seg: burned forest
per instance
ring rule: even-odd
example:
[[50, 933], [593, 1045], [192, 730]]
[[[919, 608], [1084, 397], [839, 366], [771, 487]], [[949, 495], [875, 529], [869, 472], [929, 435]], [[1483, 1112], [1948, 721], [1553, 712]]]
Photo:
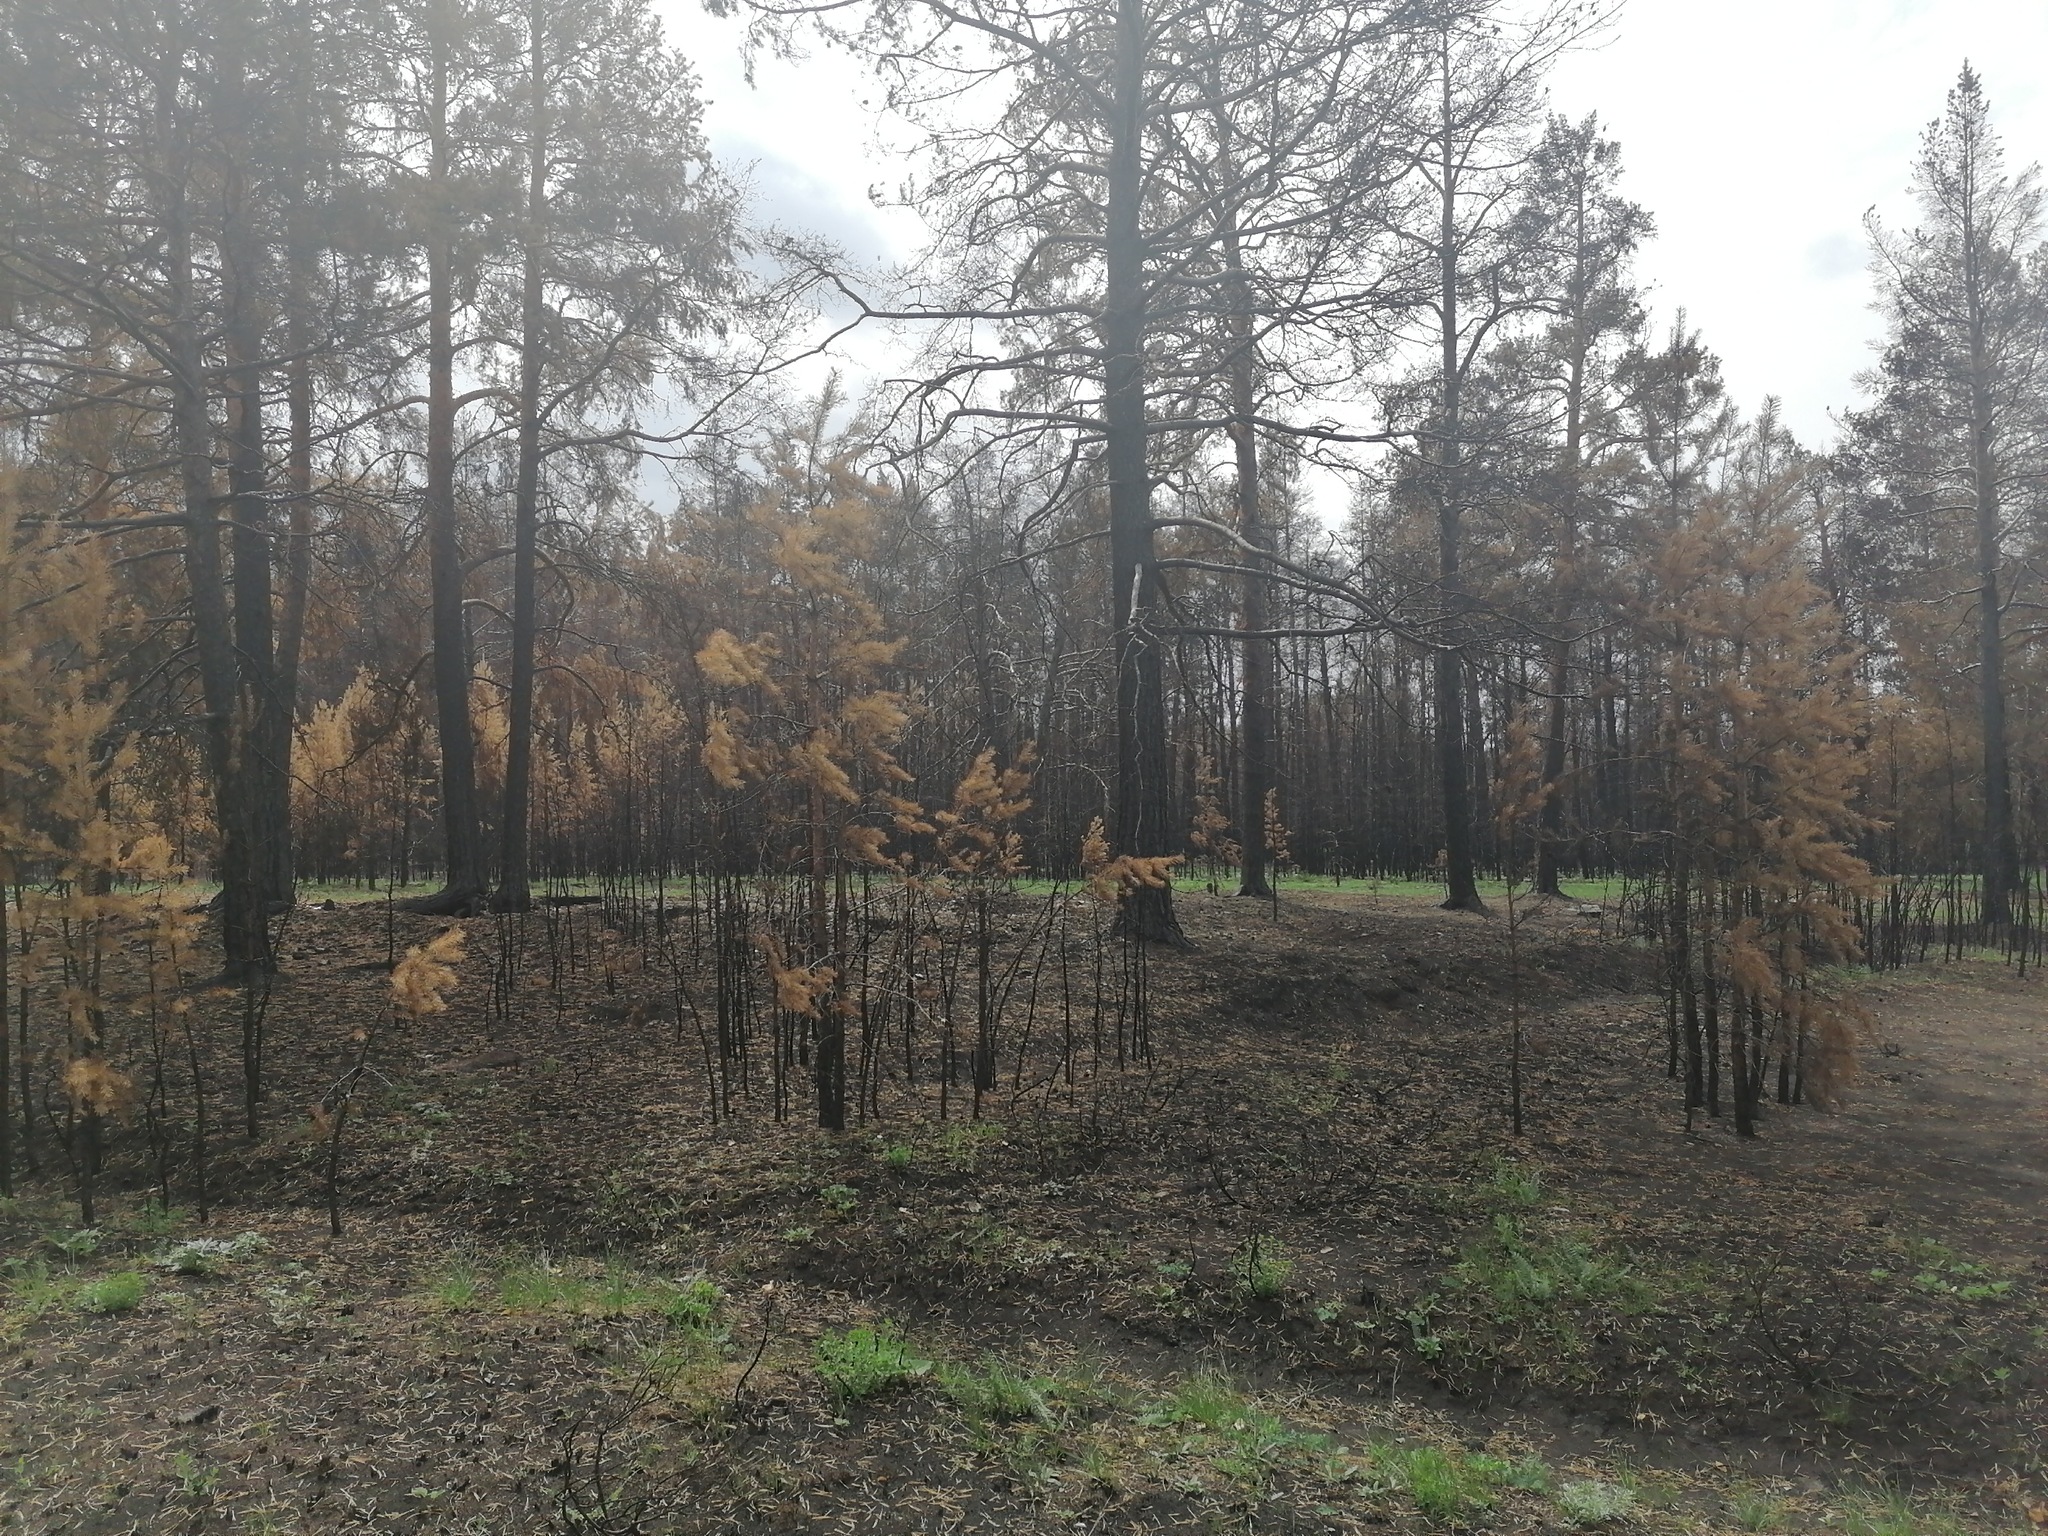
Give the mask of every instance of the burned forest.
[[[1760, 365], [1694, 318], [1658, 253], [1699, 224], [1636, 193], [1619, 131], [1558, 84], [1638, 23], [1606, 0], [722, 0], [0, 0], [0, 1529], [25, 1533], [1568, 1532], [2005, 1536], [2048, 1527], [2048, 550], [2048, 232], [2033, 142], [2002, 137], [2005, 60], [1945, 58], [1873, 113], [1906, 136], [1877, 209], [1816, 174], [1801, 193], [1853, 227], [1857, 353], [1827, 416], [1748, 385]], [[1724, 238], [1769, 252], [1770, 220], [1720, 209]], [[844, 85], [875, 137], [854, 149], [827, 99]]]

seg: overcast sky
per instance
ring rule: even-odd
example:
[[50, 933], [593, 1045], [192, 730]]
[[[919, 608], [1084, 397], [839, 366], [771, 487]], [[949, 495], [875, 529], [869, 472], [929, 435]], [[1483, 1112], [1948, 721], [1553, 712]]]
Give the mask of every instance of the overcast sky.
[[[1660, 316], [1682, 306], [1723, 361], [1728, 383], [1745, 410], [1776, 393], [1794, 430], [1813, 447], [1827, 444], [1831, 413], [1854, 402], [1854, 374], [1868, 363], [1874, 330], [1862, 219], [1872, 205], [1895, 223], [1911, 216], [1903, 189], [1917, 141], [1967, 57], [1979, 70], [2014, 168], [2048, 156], [2048, 0], [1630, 0], [1606, 45], [1568, 59], [1553, 79], [1553, 106], [1576, 117], [1595, 110], [1622, 146], [1627, 192], [1655, 214], [1659, 232], [1639, 263]], [[759, 59], [751, 88], [741, 74], [737, 25], [706, 16], [693, 0], [656, 0], [703, 77], [712, 147], [728, 164], [751, 165], [758, 216], [830, 235], [858, 253], [882, 256], [915, 242], [913, 216], [871, 206], [869, 187], [891, 184], [900, 164], [877, 140], [867, 81], [847, 60], [820, 53], [798, 63]]]

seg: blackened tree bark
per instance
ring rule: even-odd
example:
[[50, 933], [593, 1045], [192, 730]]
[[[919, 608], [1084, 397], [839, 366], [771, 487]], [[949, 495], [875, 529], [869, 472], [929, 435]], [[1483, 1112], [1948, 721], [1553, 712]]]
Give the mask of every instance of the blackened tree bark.
[[190, 596], [193, 636], [204, 713], [202, 739], [217, 823], [224, 976], [237, 981], [273, 967], [273, 959], [255, 853], [254, 801], [244, 781], [255, 702], [245, 694], [235, 658], [235, 634], [221, 540], [220, 499], [215, 489], [213, 428], [208, 409], [209, 378], [203, 355], [190, 197], [190, 124], [181, 90], [186, 64], [183, 48], [169, 45], [158, 84], [157, 131], [163, 154], [163, 280], [168, 309], [166, 382], [183, 507], [182, 556]]
[[469, 702], [471, 672], [464, 612], [465, 573], [460, 545], [455, 488], [455, 441], [453, 235], [450, 59], [456, 22], [450, 0], [437, 0], [432, 27], [432, 72], [429, 114], [430, 157], [424, 235], [428, 272], [428, 389], [424, 507], [430, 563], [432, 669], [440, 759], [441, 812], [444, 836], [444, 883], [441, 891], [416, 903], [422, 910], [450, 913], [473, 911], [481, 902], [485, 887], [475, 769], [475, 747]]
[[527, 190], [522, 222], [521, 326], [516, 479], [514, 498], [513, 598], [507, 706], [509, 726], [502, 819], [499, 882], [492, 904], [499, 911], [522, 911], [530, 907], [529, 860], [534, 697], [538, 613], [536, 579], [541, 457], [542, 397], [546, 321], [544, 284], [548, 233], [549, 93], [546, 56], [547, 14], [543, 0], [531, 0], [528, 16]]
[[[1105, 196], [1105, 280], [1100, 325], [1104, 362], [1104, 466], [1108, 487], [1111, 554], [1112, 619], [1117, 676], [1116, 839], [1122, 851], [1141, 857], [1176, 853], [1177, 839], [1169, 823], [1170, 765], [1166, 740], [1159, 570], [1156, 561], [1147, 442], [1144, 342], [1146, 329], [1145, 250], [1141, 221], [1144, 184], [1140, 137], [1143, 129], [1146, 30], [1143, 0], [1117, 0], [1109, 97], [1111, 117]], [[1185, 946], [1169, 886], [1140, 886], [1119, 909], [1122, 928], [1141, 939]]]
[[1229, 391], [1239, 531], [1248, 551], [1239, 597], [1242, 658], [1242, 697], [1238, 759], [1239, 790], [1237, 820], [1241, 854], [1239, 896], [1270, 899], [1273, 893], [1268, 874], [1267, 801], [1273, 786], [1275, 644], [1270, 635], [1269, 572], [1259, 567], [1256, 552], [1271, 548], [1262, 512], [1256, 418], [1256, 359], [1254, 353], [1252, 299], [1244, 271], [1238, 225], [1234, 210], [1224, 226], [1222, 243], [1229, 308]]
[[1461, 571], [1464, 517], [1462, 391], [1466, 360], [1460, 310], [1463, 233], [1460, 224], [1460, 179], [1465, 171], [1457, 135], [1452, 34], [1447, 25], [1440, 35], [1442, 130], [1438, 137], [1438, 294], [1440, 391], [1430, 447], [1432, 493], [1436, 506], [1438, 599], [1443, 616], [1433, 658], [1433, 723], [1436, 736], [1448, 910], [1487, 911], [1477, 889], [1468, 754], [1465, 727], [1465, 596]]

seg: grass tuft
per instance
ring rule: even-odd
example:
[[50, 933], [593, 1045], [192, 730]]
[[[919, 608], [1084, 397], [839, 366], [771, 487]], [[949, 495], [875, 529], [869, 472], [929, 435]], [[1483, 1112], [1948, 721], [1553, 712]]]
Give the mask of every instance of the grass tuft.
[[1242, 1243], [1233, 1258], [1233, 1273], [1236, 1286], [1245, 1297], [1258, 1301], [1268, 1301], [1280, 1297], [1295, 1266], [1278, 1239], [1262, 1234], [1253, 1234]]
[[915, 1355], [890, 1322], [871, 1327], [858, 1327], [821, 1336], [814, 1349], [814, 1360], [818, 1373], [836, 1398], [843, 1402], [862, 1402], [921, 1378], [932, 1371], [934, 1362]]
[[1963, 1536], [1964, 1526], [1949, 1514], [1917, 1504], [1905, 1495], [1892, 1489], [1866, 1495], [1852, 1502], [1845, 1514], [1843, 1528], [1848, 1536]]
[[72, 1294], [73, 1305], [81, 1311], [93, 1314], [112, 1314], [131, 1310], [141, 1303], [147, 1288], [147, 1279], [141, 1272], [126, 1269], [80, 1285]]
[[1029, 1419], [1048, 1426], [1054, 1423], [1053, 1397], [1058, 1385], [1048, 1379], [1023, 1376], [995, 1357], [986, 1357], [979, 1369], [948, 1363], [937, 1365], [935, 1375], [940, 1387], [959, 1409], [971, 1418], [983, 1421], [1016, 1421]]
[[1556, 1493], [1555, 1500], [1560, 1512], [1570, 1524], [1576, 1527], [1589, 1527], [1615, 1523], [1629, 1518], [1636, 1510], [1638, 1501], [1631, 1490], [1619, 1484], [1596, 1479], [1582, 1479], [1565, 1484]]
[[1457, 1452], [1434, 1446], [1401, 1446], [1382, 1443], [1371, 1448], [1372, 1463], [1394, 1488], [1406, 1493], [1421, 1514], [1432, 1520], [1456, 1522], [1495, 1503], [1492, 1484], [1482, 1468], [1464, 1460]]

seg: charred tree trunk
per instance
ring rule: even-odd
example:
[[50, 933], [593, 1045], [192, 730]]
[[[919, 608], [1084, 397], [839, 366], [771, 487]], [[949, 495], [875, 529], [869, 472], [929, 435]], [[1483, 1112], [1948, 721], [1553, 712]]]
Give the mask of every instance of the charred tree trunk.
[[1461, 571], [1463, 494], [1462, 451], [1462, 364], [1459, 325], [1459, 238], [1457, 226], [1458, 165], [1450, 126], [1454, 119], [1449, 35], [1444, 33], [1440, 53], [1443, 126], [1438, 163], [1440, 207], [1438, 260], [1441, 390], [1437, 427], [1436, 478], [1439, 597], [1443, 618], [1434, 656], [1433, 691], [1447, 892], [1444, 908], [1481, 913], [1488, 911], [1477, 892], [1469, 759], [1464, 720], [1465, 708], [1464, 603]]
[[[274, 681], [282, 739], [278, 758], [287, 767], [284, 800], [287, 817], [290, 810], [289, 768], [293, 726], [296, 720], [306, 617], [310, 597], [313, 526], [313, 436], [312, 327], [310, 323], [311, 255], [304, 242], [295, 240], [291, 254], [289, 354], [287, 384], [288, 440], [286, 469], [289, 506], [287, 516], [288, 538], [283, 565], [285, 585], [279, 618]], [[296, 886], [289, 824], [273, 856], [274, 877], [289, 900]]]
[[166, 155], [163, 260], [170, 314], [168, 329], [170, 412], [183, 504], [182, 557], [190, 596], [193, 636], [204, 714], [204, 754], [217, 823], [224, 976], [237, 982], [272, 968], [272, 958], [253, 846], [253, 803], [244, 779], [255, 703], [244, 694], [235, 656], [235, 638], [219, 524], [220, 500], [214, 486], [213, 428], [208, 409], [208, 382], [202, 350], [193, 257], [193, 233], [187, 200], [187, 133], [176, 98], [182, 66], [174, 61], [166, 71], [158, 107], [158, 133]]
[[455, 496], [455, 425], [452, 242], [451, 237], [448, 52], [453, 21], [448, 4], [437, 6], [432, 112], [432, 136], [427, 238], [428, 286], [428, 402], [425, 500], [431, 584], [433, 678], [437, 712], [445, 867], [443, 890], [414, 904], [421, 910], [448, 913], [472, 912], [482, 900], [484, 881], [475, 771], [475, 747], [469, 707], [470, 667], [464, 617], [464, 581]]
[[2020, 864], [2012, 816], [2010, 766], [2004, 680], [2000, 574], [2002, 561], [1999, 502], [1984, 325], [1973, 312], [1971, 331], [1971, 475], [1973, 496], [1979, 644], [1979, 696], [1984, 778], [1984, 828], [1981, 911], [1984, 922], [1996, 930], [2011, 920], [2012, 894], [2019, 884]]
[[232, 560], [231, 585], [235, 664], [248, 715], [241, 773], [250, 841], [248, 856], [261, 914], [291, 902], [289, 766], [292, 719], [277, 673], [273, 570], [276, 540], [264, 436], [262, 254], [251, 229], [238, 152], [232, 155], [226, 190], [223, 281], [228, 366], [226, 419]]
[[[1118, 0], [1111, 91], [1113, 112], [1108, 172], [1105, 289], [1100, 329], [1105, 362], [1105, 469], [1108, 482], [1113, 626], [1117, 677], [1116, 837], [1122, 852], [1140, 856], [1167, 855], [1175, 850], [1167, 809], [1170, 765], [1166, 753], [1163, 660], [1154, 611], [1160, 596], [1150, 504], [1143, 346], [1146, 323], [1143, 239], [1140, 222], [1143, 182], [1140, 162], [1146, 30], [1142, 0]], [[1125, 932], [1144, 940], [1185, 946], [1169, 887], [1142, 886], [1127, 897], [1118, 919]]]
[[[1266, 871], [1271, 857], [1266, 834], [1266, 802], [1273, 783], [1272, 760], [1275, 657], [1273, 640], [1264, 634], [1270, 627], [1266, 572], [1256, 568], [1257, 555], [1248, 552], [1240, 596], [1242, 667], [1242, 711], [1239, 738], [1239, 797], [1237, 823], [1241, 852], [1240, 896], [1270, 899], [1274, 894]], [[1255, 424], [1255, 359], [1252, 352], [1252, 295], [1243, 269], [1240, 239], [1234, 212], [1224, 231], [1224, 257], [1231, 298], [1229, 375], [1240, 534], [1253, 551], [1271, 548], [1262, 515]]]
[[509, 718], [498, 887], [492, 904], [497, 911], [524, 911], [532, 906], [529, 882], [530, 812], [537, 621], [536, 583], [542, 376], [545, 343], [544, 274], [547, 234], [548, 103], [544, 51], [544, 7], [536, 0], [529, 12], [530, 122], [528, 140], [528, 185], [523, 257], [521, 363], [514, 518], [514, 570], [508, 710]]

